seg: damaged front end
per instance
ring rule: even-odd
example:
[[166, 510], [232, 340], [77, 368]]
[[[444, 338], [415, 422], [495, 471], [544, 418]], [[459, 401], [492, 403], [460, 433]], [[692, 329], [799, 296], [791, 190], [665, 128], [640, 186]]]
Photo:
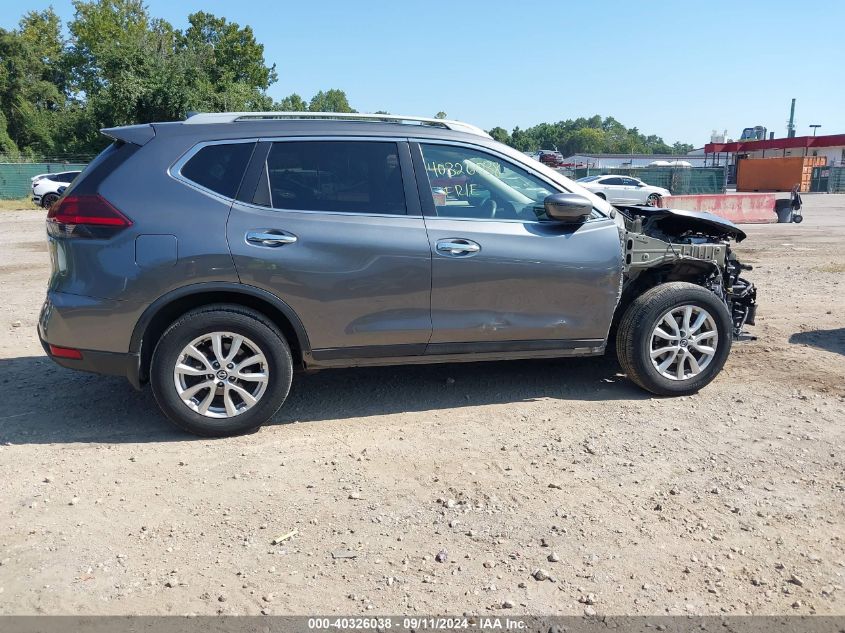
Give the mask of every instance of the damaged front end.
[[710, 213], [657, 208], [644, 206], [618, 207], [624, 219], [624, 229], [620, 228], [624, 253], [623, 300], [639, 295], [651, 286], [672, 281], [689, 281], [708, 288], [724, 302], [732, 316], [734, 339], [753, 338], [744, 333], [744, 326], [755, 324], [756, 300], [756, 287], [741, 276], [741, 271], [750, 271], [753, 267], [739, 263], [730, 248], [729, 240], [742, 241], [747, 235], [734, 224]]

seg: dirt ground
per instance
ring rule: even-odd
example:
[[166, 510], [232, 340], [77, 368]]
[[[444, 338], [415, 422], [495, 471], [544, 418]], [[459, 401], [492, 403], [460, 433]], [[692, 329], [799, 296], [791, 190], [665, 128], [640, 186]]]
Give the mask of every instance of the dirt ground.
[[322, 613], [462, 614], [739, 614], [845, 614], [845, 321], [845, 196], [806, 196], [804, 224], [747, 226], [749, 237], [736, 251], [756, 269], [748, 276], [759, 286], [758, 341], [736, 345], [722, 375], [696, 397], [656, 399], [629, 384], [609, 358], [325, 371], [295, 378], [291, 398], [272, 425], [245, 437], [212, 441], [177, 433], [160, 415], [149, 391], [136, 393], [125, 380], [77, 373], [56, 367], [43, 354], [34, 332], [48, 272], [42, 211], [3, 211], [0, 216], [0, 473], [4, 491], [0, 514], [0, 614], [295, 614]]

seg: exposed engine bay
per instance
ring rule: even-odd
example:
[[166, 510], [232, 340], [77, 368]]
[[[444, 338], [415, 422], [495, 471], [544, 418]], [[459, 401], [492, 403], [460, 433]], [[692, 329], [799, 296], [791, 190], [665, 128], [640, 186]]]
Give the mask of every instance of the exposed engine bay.
[[725, 303], [732, 317], [734, 338], [751, 338], [743, 332], [744, 325], [754, 325], [756, 308], [756, 287], [741, 276], [741, 272], [753, 270], [750, 265], [741, 264], [730, 249], [730, 239], [741, 242], [747, 235], [731, 222], [711, 213], [638, 206], [616, 207], [621, 211], [625, 229], [619, 229], [623, 240], [624, 262], [623, 299], [626, 295], [638, 294], [650, 286], [671, 281], [689, 281], [709, 289]]

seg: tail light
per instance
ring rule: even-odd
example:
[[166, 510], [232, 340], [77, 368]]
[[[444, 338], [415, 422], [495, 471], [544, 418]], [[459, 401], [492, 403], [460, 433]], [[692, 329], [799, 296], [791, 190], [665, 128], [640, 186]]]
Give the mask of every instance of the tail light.
[[48, 233], [53, 237], [107, 238], [132, 225], [132, 221], [120, 212], [99, 194], [67, 195], [52, 205], [47, 215], [47, 223]]
[[81, 351], [77, 349], [57, 346], [50, 344], [49, 347], [50, 354], [55, 357], [76, 360], [81, 360], [83, 357]]

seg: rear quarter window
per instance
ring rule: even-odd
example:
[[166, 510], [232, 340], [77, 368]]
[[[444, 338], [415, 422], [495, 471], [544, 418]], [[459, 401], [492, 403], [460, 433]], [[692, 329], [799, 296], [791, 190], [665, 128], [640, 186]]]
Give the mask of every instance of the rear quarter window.
[[254, 142], [247, 143], [224, 143], [205, 146], [195, 153], [185, 164], [180, 171], [182, 177], [209, 190], [229, 198], [234, 198], [236, 194], [254, 148]]

